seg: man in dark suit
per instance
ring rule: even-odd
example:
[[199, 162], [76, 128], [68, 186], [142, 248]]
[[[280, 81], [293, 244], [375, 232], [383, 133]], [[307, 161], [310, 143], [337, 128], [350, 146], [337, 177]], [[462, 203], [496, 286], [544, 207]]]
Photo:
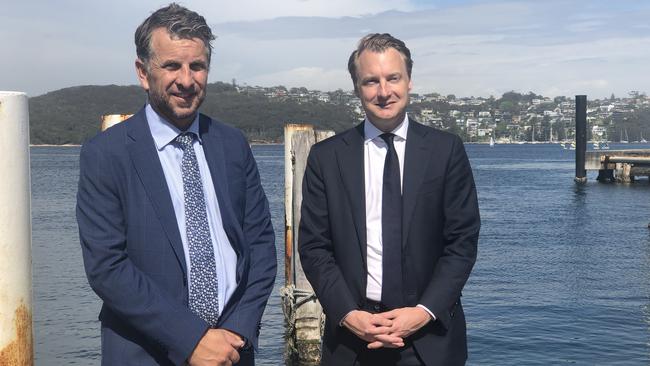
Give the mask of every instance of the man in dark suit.
[[475, 262], [480, 223], [476, 192], [471, 170], [462, 142], [457, 136], [421, 125], [407, 116], [412, 64], [410, 52], [403, 42], [387, 34], [370, 34], [362, 39], [350, 58], [348, 66], [357, 95], [361, 100], [366, 116], [364, 123], [313, 146], [309, 155], [303, 186], [302, 214], [299, 233], [299, 249], [302, 265], [327, 315], [321, 360], [322, 365], [463, 365], [467, 357], [465, 318], [460, 301], [461, 291]]
[[84, 144], [81, 152], [77, 215], [84, 261], [89, 283], [103, 301], [101, 315], [102, 365], [254, 365], [253, 350], [257, 343], [262, 313], [273, 285], [276, 271], [276, 254], [268, 204], [249, 145], [241, 132], [197, 112], [205, 96], [213, 36], [203, 17], [181, 6], [172, 4], [156, 11], [139, 26], [135, 35], [137, 51], [136, 69], [141, 84], [148, 94], [148, 104], [130, 119], [105, 131]]

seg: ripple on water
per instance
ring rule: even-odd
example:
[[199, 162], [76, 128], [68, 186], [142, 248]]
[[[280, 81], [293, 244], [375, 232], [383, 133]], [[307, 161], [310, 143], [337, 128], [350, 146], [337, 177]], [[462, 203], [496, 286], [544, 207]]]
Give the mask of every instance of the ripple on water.
[[[650, 184], [608, 185], [594, 183], [593, 174], [586, 186], [576, 187], [573, 182], [573, 153], [553, 145], [499, 145], [495, 148], [479, 145], [466, 145], [474, 172], [482, 215], [482, 226], [477, 264], [464, 290], [463, 302], [468, 320], [469, 365], [650, 365], [650, 234], [647, 228]], [[32, 147], [32, 188], [35, 357], [38, 365], [100, 365], [100, 344], [98, 316], [100, 302], [87, 285], [82, 263], [74, 214], [79, 148], [50, 148]], [[257, 365], [276, 366], [282, 364], [284, 326], [278, 288], [283, 284], [284, 188], [283, 145], [254, 145], [253, 149], [268, 198], [278, 246], [279, 270], [274, 290], [264, 315]]]

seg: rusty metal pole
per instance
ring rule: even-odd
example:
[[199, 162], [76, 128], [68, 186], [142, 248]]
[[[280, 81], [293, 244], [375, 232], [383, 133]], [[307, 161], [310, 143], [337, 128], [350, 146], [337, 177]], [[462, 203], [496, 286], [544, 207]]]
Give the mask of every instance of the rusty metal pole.
[[587, 183], [587, 179], [585, 165], [586, 147], [587, 141], [586, 137], [587, 119], [586, 120], [587, 114], [586, 112], [587, 108], [587, 99], [586, 95], [576, 95], [575, 99], [576, 109], [576, 134], [575, 132], [576, 140], [575, 161], [576, 165], [575, 172], [575, 182], [581, 184]]
[[31, 196], [29, 146], [29, 128], [28, 99], [25, 93], [17, 92], [0, 92], [0, 171], [3, 177], [0, 181], [0, 262], [0, 365], [33, 366], [32, 300], [31, 245]]

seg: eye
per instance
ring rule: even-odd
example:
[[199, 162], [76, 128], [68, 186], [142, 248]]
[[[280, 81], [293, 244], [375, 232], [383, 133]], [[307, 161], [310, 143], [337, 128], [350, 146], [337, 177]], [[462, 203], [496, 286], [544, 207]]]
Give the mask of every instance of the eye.
[[172, 62], [167, 62], [162, 65], [162, 68], [166, 70], [172, 71], [180, 69], [181, 66], [180, 63]]
[[362, 85], [365, 86], [370, 86], [374, 85], [378, 83], [378, 80], [373, 78], [371, 79], [366, 79], [362, 81]]
[[200, 71], [204, 71], [207, 69], [207, 65], [203, 62], [195, 62], [190, 64], [190, 68], [191, 70], [196, 72]]

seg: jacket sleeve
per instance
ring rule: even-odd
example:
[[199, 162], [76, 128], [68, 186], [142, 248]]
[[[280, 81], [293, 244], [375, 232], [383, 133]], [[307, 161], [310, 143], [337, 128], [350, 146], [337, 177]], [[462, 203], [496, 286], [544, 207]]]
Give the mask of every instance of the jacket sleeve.
[[443, 198], [443, 234], [444, 246], [442, 254], [437, 263], [431, 280], [422, 295], [419, 303], [428, 308], [444, 326], [448, 329], [454, 309], [460, 298], [462, 289], [467, 281], [476, 259], [480, 220], [476, 190], [469, 161], [460, 138], [455, 135], [445, 175]]
[[123, 208], [123, 186], [117, 182], [124, 174], [116, 174], [106, 152], [99, 143], [90, 141], [82, 148], [80, 158], [80, 173], [78, 189], [76, 213], [85, 268], [90, 285], [107, 307], [129, 326], [134, 328], [160, 347], [175, 364], [180, 365], [190, 356], [196, 345], [208, 328], [208, 324], [194, 314], [186, 307], [181, 304], [170, 300], [156, 284], [131, 261], [127, 252], [126, 240], [127, 222]]
[[262, 316], [275, 281], [277, 266], [277, 261], [274, 230], [272, 225], [268, 202], [261, 183], [258, 169], [250, 148], [244, 137], [241, 135], [241, 146], [243, 150], [246, 191], [244, 212], [242, 229], [245, 242], [248, 247], [250, 258], [245, 289], [234, 310], [231, 314], [220, 326], [238, 333], [251, 343], [253, 347], [257, 348]]
[[302, 193], [301, 218], [299, 228], [299, 243], [298, 247], [301, 263], [305, 273], [328, 317], [339, 324], [349, 312], [359, 308], [335, 260], [330, 229], [330, 221], [325, 183], [318, 156], [318, 146], [316, 145], [310, 151], [303, 180]]

